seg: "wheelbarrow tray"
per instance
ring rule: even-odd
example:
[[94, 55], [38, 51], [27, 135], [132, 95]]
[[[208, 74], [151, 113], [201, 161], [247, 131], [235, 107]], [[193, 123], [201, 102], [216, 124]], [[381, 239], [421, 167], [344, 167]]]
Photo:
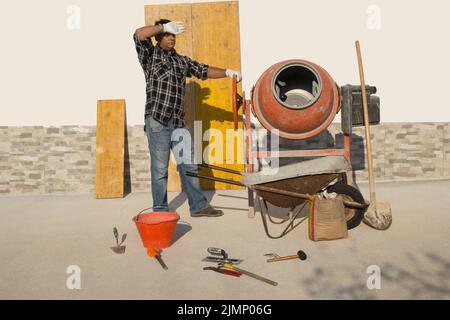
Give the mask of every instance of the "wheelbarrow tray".
[[[271, 169], [261, 171], [249, 174], [205, 164], [199, 166], [243, 176], [240, 182], [233, 180], [201, 175], [197, 173], [187, 172], [186, 175], [240, 186], [244, 186], [256, 191], [257, 198], [261, 206], [261, 216], [266, 234], [270, 239], [279, 239], [298, 226], [301, 222], [295, 224], [295, 221], [299, 215], [302, 209], [301, 204], [305, 205], [305, 201], [310, 200], [312, 196], [329, 186], [331, 182], [351, 170], [351, 165], [349, 161], [341, 156], [325, 156], [327, 157], [318, 158], [280, 167], [275, 170]], [[289, 218], [285, 219], [280, 222], [274, 222], [270, 217], [267, 202], [282, 208], [290, 208], [289, 214]], [[289, 222], [286, 228], [277, 237], [270, 234], [266, 218], [266, 214], [271, 222], [277, 224], [281, 224], [285, 222]], [[360, 204], [353, 201], [344, 201], [345, 206], [366, 208], [369, 204]]]
[[[349, 161], [341, 156], [327, 156], [280, 167], [276, 169], [270, 169], [261, 171], [256, 173], [247, 174], [241, 179], [241, 183], [250, 188], [256, 185], [305, 194], [314, 195], [327, 186], [342, 174], [351, 170], [351, 165]], [[304, 203], [304, 199], [289, 196], [260, 190], [256, 190], [258, 195], [268, 202], [276, 206], [284, 208], [292, 208]]]

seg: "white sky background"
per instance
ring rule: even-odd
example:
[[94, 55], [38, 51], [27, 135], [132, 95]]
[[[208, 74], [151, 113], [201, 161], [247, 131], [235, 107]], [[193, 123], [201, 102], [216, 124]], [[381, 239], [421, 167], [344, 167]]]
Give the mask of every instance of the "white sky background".
[[[361, 40], [367, 83], [378, 86], [381, 104], [382, 122], [450, 122], [449, 90], [450, 56], [448, 33], [450, 29], [450, 2], [443, 0], [394, 0], [345, 0], [341, 1], [323, 0], [240, 0], [241, 57], [244, 90], [248, 92], [265, 69], [284, 59], [299, 58], [316, 62], [327, 70], [339, 85], [359, 83], [354, 40]], [[1, 41], [0, 78], [0, 126], [45, 125], [96, 125], [96, 100], [123, 98], [127, 100], [127, 119], [129, 125], [142, 124], [145, 100], [145, 87], [144, 76], [138, 62], [132, 38], [133, 31], [144, 24], [144, 5], [203, 1], [81, 0], [22, 0], [18, 1], [2, 0], [0, 6], [0, 37]], [[67, 26], [69, 4], [81, 7], [81, 30], [70, 30]], [[381, 10], [381, 30], [371, 30], [367, 27], [368, 7], [376, 4]]]

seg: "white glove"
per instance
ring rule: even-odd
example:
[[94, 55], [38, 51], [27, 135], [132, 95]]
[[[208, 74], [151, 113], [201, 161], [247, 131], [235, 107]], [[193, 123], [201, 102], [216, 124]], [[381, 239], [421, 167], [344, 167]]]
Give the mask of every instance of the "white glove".
[[185, 29], [184, 23], [180, 21], [177, 21], [173, 22], [167, 23], [163, 25], [163, 32], [172, 34], [177, 35], [183, 33]]
[[227, 77], [232, 78], [234, 76], [236, 76], [237, 80], [237, 82], [240, 82], [242, 80], [242, 76], [240, 72], [229, 69], [226, 69], [226, 73], [225, 71]]

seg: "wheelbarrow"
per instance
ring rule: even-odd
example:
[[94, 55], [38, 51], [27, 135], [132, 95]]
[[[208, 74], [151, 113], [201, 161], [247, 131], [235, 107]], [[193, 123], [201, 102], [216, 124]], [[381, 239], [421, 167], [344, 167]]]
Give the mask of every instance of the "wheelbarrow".
[[[295, 222], [303, 208], [313, 196], [324, 191], [337, 194], [344, 204], [348, 229], [354, 228], [360, 224], [369, 205], [357, 189], [347, 184], [346, 174], [351, 168], [349, 161], [344, 156], [327, 156], [280, 167], [276, 170], [271, 169], [269, 173], [262, 171], [254, 173], [246, 173], [201, 163], [199, 167], [226, 172], [240, 176], [240, 181], [225, 179], [188, 172], [187, 175], [191, 176], [249, 188], [255, 192], [261, 208], [261, 215], [265, 232], [269, 238], [274, 239], [281, 238], [298, 226], [302, 221], [296, 224]], [[271, 218], [267, 203], [282, 208], [290, 208], [289, 217], [277, 222]], [[277, 236], [273, 236], [269, 231], [266, 215], [272, 223], [277, 224], [287, 223], [286, 228]]]

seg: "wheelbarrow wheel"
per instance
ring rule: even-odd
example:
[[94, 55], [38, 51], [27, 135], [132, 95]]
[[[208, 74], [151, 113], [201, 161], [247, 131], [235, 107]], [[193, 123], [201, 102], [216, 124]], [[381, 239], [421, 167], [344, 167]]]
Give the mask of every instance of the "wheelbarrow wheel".
[[[335, 193], [344, 200], [352, 201], [363, 204], [366, 203], [363, 196], [358, 189], [344, 183], [337, 183], [327, 188], [327, 192], [331, 193]], [[354, 229], [360, 225], [364, 217], [365, 209], [358, 209], [346, 208], [345, 213], [347, 224], [348, 230]]]

